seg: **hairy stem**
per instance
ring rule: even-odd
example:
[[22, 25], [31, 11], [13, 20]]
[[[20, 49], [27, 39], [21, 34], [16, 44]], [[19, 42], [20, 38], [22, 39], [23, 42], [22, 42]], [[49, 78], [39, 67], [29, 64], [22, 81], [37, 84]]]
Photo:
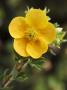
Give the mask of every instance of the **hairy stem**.
[[12, 73], [16, 68], [17, 74], [16, 76], [18, 76], [19, 73], [24, 71], [27, 66], [28, 65], [30, 60], [29, 60], [23, 64], [23, 62], [17, 63], [16, 63], [14, 67], [10, 73], [10, 74], [6, 76], [4, 81], [3, 84], [4, 89], [5, 88], [9, 86], [11, 84], [15, 77], [14, 77]]

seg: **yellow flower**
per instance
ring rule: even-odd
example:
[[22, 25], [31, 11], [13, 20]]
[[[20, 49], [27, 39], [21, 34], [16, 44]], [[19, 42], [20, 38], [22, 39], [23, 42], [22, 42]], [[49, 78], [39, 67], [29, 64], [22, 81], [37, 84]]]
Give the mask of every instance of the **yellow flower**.
[[45, 10], [30, 8], [32, 9], [28, 10], [25, 17], [19, 16], [20, 17], [15, 17], [11, 22], [9, 25], [9, 32], [14, 39], [14, 45], [13, 43], [15, 51], [20, 55], [26, 57], [30, 56], [36, 59], [40, 57], [45, 53], [46, 53], [48, 49], [48, 45], [52, 43], [56, 38], [56, 33], [55, 28], [53, 24], [49, 22], [48, 17], [46, 14], [46, 11]]

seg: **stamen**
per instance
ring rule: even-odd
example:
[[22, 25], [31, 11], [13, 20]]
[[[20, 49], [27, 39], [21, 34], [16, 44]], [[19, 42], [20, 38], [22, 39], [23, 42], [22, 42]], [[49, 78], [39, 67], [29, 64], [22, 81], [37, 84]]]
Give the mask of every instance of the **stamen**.
[[25, 37], [29, 39], [29, 40], [37, 38], [36, 37], [36, 32], [33, 28], [29, 28], [25, 33]]

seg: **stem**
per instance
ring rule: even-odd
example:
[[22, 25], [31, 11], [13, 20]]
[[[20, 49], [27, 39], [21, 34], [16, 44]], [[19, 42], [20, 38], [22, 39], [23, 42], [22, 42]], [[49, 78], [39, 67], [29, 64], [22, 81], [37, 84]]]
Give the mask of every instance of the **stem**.
[[17, 72], [17, 75], [16, 76], [18, 76], [18, 74], [22, 71], [20, 70], [24, 71], [28, 64], [29, 64], [30, 60], [29, 58], [28, 60], [24, 65], [21, 61], [21, 63], [16, 63], [14, 67], [8, 76], [6, 76], [6, 78], [3, 83], [3, 87], [5, 88], [11, 84], [15, 77], [14, 77], [12, 73], [16, 68]]
[[4, 85], [4, 88], [6, 88], [14, 79], [12, 76]]

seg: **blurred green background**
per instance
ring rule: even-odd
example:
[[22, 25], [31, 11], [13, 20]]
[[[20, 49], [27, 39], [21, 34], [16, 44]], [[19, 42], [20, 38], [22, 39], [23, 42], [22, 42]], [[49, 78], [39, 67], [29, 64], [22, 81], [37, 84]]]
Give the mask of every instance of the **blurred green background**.
[[[14, 80], [13, 84], [12, 82], [12, 87], [10, 87], [3, 89], [2, 86], [3, 75], [5, 78], [5, 74], [9, 71], [11, 70], [15, 63], [15, 55], [14, 55], [12, 43], [13, 41], [10, 35], [9, 34], [8, 30], [8, 26], [12, 18], [16, 16], [24, 16], [25, 14], [25, 10], [27, 10], [27, 7], [31, 8], [31, 7], [44, 9], [46, 6], [49, 10], [50, 8], [50, 11], [48, 15], [51, 17], [51, 22], [56, 23], [54, 22], [58, 22], [59, 23], [62, 28], [63, 26], [63, 30], [67, 32], [67, 0], [0, 0], [0, 90], [67, 90], [67, 43], [62, 43], [61, 48], [57, 54], [56, 56], [51, 55], [49, 59], [43, 66], [43, 68], [44, 68], [42, 72], [38, 72], [35, 70], [34, 69], [30, 76], [30, 78], [31, 79], [23, 81], [20, 77], [20, 80]], [[67, 38], [67, 34], [66, 34], [64, 38]]]

